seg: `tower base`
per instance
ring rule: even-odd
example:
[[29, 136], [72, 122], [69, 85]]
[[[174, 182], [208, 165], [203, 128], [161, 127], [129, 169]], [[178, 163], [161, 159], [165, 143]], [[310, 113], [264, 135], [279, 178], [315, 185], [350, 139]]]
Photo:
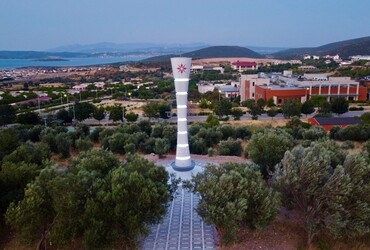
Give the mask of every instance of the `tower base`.
[[192, 159], [191, 161], [191, 165], [189, 166], [176, 166], [176, 163], [174, 162], [171, 163], [171, 167], [175, 170], [177, 171], [184, 172], [193, 170], [196, 164], [195, 163]]

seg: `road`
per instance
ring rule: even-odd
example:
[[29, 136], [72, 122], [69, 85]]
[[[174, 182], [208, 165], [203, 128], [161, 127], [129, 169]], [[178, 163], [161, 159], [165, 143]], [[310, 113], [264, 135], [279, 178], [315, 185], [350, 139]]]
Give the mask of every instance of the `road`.
[[[95, 125], [99, 124], [104, 125], [112, 124], [114, 122], [113, 121], [106, 118], [102, 120], [101, 119], [100, 124], [97, 120], [93, 119], [87, 119], [82, 122], [83, 123], [89, 125]], [[350, 111], [346, 113], [341, 115], [341, 117], [351, 117], [360, 116], [367, 111]], [[188, 116], [188, 121], [191, 122], [201, 122], [206, 121], [207, 117], [208, 116]], [[161, 121], [167, 121], [173, 123], [177, 122], [177, 118], [178, 117], [174, 116], [166, 120], [161, 118], [157, 119], [151, 119], [156, 122]], [[258, 120], [271, 120], [271, 117], [267, 116], [267, 114], [263, 114], [259, 116], [258, 115]], [[273, 119], [276, 120], [280, 120], [285, 119], [282, 113], [277, 114]], [[246, 114], [241, 117], [241, 120], [251, 120], [251, 116], [250, 114]], [[316, 114], [312, 114], [307, 116], [307, 118], [313, 117]], [[230, 115], [230, 119], [232, 120], [233, 119]], [[305, 115], [301, 117], [305, 118]]]

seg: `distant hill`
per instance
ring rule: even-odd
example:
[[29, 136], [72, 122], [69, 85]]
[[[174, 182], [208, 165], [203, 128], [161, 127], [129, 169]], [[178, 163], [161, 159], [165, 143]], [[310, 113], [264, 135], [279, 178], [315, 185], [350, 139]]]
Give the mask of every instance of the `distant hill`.
[[301, 48], [297, 48], [280, 51], [270, 55], [275, 58], [288, 59], [302, 59], [304, 54], [317, 55], [321, 56], [328, 55], [334, 55], [339, 54], [341, 58], [347, 58], [354, 55], [370, 55], [370, 36], [366, 37], [354, 39], [338, 42], [332, 43], [318, 47]]
[[50, 52], [30, 51], [0, 51], [0, 59], [36, 59], [52, 57], [65, 58], [83, 57], [87, 57], [91, 55], [84, 53], [60, 52]]
[[264, 47], [260, 46], [246, 45], [247, 46], [242, 46], [244, 47], [254, 51], [262, 55], [268, 55], [281, 51], [289, 49], [289, 47]]
[[[198, 50], [181, 54], [181, 56], [190, 57], [194, 59], [209, 58], [213, 58], [236, 57], [242, 57], [259, 58], [263, 58], [262, 55], [247, 48], [236, 46], [215, 46], [211, 47], [205, 48]], [[165, 61], [169, 61], [170, 57], [179, 56], [180, 55], [170, 54], [172, 55], [157, 56], [142, 60], [145, 62], [152, 62], [156, 61], [158, 62]]]
[[202, 43], [176, 44], [165, 44], [143, 43], [119, 43], [121, 44], [106, 42], [91, 44], [84, 45], [76, 44], [57, 47], [47, 51], [54, 52], [63, 52], [68, 51], [68, 52], [91, 53], [134, 53], [132, 52], [139, 53], [137, 52], [146, 53], [158, 53], [163, 54], [178, 53], [182, 53], [191, 51], [203, 48], [209, 46], [209, 45]]

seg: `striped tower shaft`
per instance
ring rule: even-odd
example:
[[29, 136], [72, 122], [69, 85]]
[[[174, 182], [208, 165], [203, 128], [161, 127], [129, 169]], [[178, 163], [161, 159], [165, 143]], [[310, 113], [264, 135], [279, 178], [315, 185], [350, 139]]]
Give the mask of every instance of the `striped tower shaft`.
[[174, 167], [176, 170], [183, 171], [191, 170], [193, 168], [190, 153], [188, 139], [187, 116], [187, 111], [188, 89], [190, 71], [191, 63], [191, 58], [185, 58], [180, 57], [176, 58], [171, 58], [172, 69], [175, 80], [176, 101], [177, 105], [177, 137], [176, 158]]

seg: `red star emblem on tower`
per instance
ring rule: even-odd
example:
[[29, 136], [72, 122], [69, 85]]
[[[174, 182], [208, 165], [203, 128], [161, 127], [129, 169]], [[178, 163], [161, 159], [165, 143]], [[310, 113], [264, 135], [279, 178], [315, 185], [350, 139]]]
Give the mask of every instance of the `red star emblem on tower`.
[[187, 69], [184, 64], [179, 64], [181, 65], [178, 65], [177, 69], [179, 73], [183, 74], [186, 70]]

